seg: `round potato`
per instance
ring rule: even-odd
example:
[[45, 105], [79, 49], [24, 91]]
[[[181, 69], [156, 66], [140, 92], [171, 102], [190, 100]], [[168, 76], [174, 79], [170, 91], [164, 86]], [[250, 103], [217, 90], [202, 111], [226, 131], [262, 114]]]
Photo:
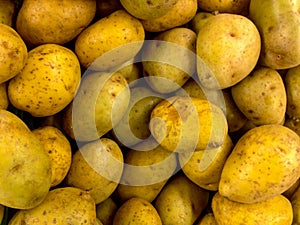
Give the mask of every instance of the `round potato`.
[[0, 83], [7, 81], [15, 76], [22, 70], [25, 65], [28, 55], [27, 48], [23, 40], [17, 32], [11, 27], [5, 24], [0, 23], [0, 79]]
[[300, 138], [294, 131], [282, 125], [261, 125], [250, 130], [241, 137], [236, 144], [227, 159], [223, 168], [219, 184], [219, 191], [221, 195], [233, 201], [244, 203], [254, 203], [266, 200], [283, 193], [293, 185], [299, 179], [300, 161]]
[[51, 186], [53, 187], [61, 183], [67, 174], [69, 170], [71, 164], [72, 152], [70, 143], [64, 135], [58, 128], [51, 126], [43, 126], [45, 127], [40, 127], [33, 130], [32, 131], [40, 141], [43, 145], [45, 150], [49, 155], [51, 159], [52, 174], [51, 179], [52, 179]]
[[23, 69], [19, 74], [9, 81], [8, 88], [8, 94], [10, 102], [18, 109], [28, 112], [35, 117], [43, 117], [53, 115], [59, 112], [67, 106], [73, 99], [79, 86], [81, 78], [81, 73], [80, 64], [74, 52], [67, 48], [56, 44], [43, 44], [31, 50], [28, 55], [28, 59]]
[[16, 29], [23, 39], [28, 45], [35, 46], [48, 43], [61, 44], [65, 44], [73, 39], [86, 27], [87, 27], [94, 17], [96, 12], [96, 0], [65, 0], [67, 1], [53, 0], [49, 1], [43, 0], [34, 1], [28, 0], [24, 0], [17, 16], [16, 25]]
[[[108, 16], [100, 19], [83, 31], [77, 38], [75, 44], [75, 51], [82, 65], [86, 68], [92, 65], [92, 68], [103, 71], [110, 69], [121, 64], [134, 57], [142, 47], [145, 36], [145, 34], [143, 26], [139, 20], [128, 13], [124, 10], [117, 10]], [[110, 51], [113, 50], [111, 54], [106, 55], [107, 57], [102, 58], [101, 56]], [[99, 58], [99, 60], [95, 59]]]
[[169, 29], [181, 26], [189, 22], [194, 17], [197, 12], [198, 7], [197, 4], [197, 0], [177, 0], [176, 4], [165, 14], [164, 15], [157, 18], [151, 19], [142, 20], [142, 24], [143, 24], [145, 30], [149, 32], [160, 32], [165, 31]]
[[61, 188], [57, 188], [50, 191], [43, 202], [34, 208], [27, 210], [20, 210], [14, 214], [13, 218], [9, 221], [9, 225], [26, 224], [36, 225], [53, 223], [54, 224], [83, 224], [94, 225], [96, 221], [96, 214], [95, 203], [92, 197], [87, 192], [82, 190], [78, 188], [70, 187], [63, 187]]
[[197, 65], [198, 76], [200, 81], [205, 87], [213, 89], [222, 89], [230, 87], [236, 84], [248, 75], [253, 70], [257, 63], [260, 54], [261, 44], [260, 34], [253, 22], [246, 17], [241, 15], [225, 13], [220, 13], [209, 19], [202, 27], [197, 36], [196, 51], [198, 56]]
[[66, 180], [66, 185], [80, 188], [87, 191], [94, 199], [96, 204], [100, 203], [107, 199], [115, 190], [121, 178], [123, 170], [123, 155], [120, 148], [113, 140], [106, 138], [102, 138], [95, 141], [86, 144], [80, 147], [80, 149], [73, 154], [71, 166], [67, 175]]
[[262, 67], [253, 70], [250, 75], [237, 84], [231, 88], [232, 97], [237, 106], [240, 110], [252, 123], [256, 125], [277, 124], [281, 124], [285, 117], [286, 108], [287, 102], [287, 96], [285, 86], [283, 80], [280, 75], [277, 71], [270, 68]]

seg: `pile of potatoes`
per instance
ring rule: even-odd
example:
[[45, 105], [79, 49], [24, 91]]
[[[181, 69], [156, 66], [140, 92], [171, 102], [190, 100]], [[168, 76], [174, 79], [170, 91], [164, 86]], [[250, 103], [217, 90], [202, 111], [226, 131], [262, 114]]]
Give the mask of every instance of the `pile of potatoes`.
[[158, 225], [225, 225], [245, 224], [292, 225], [300, 224], [300, 9], [300, 0], [222, 0], [49, 0], [0, 0], [0, 210], [0, 218], [5, 225], [63, 224], [110, 225], [145, 224]]

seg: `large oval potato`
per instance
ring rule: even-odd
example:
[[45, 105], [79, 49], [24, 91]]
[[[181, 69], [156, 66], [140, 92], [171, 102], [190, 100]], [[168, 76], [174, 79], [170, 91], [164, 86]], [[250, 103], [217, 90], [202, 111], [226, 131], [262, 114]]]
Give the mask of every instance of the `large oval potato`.
[[16, 23], [16, 28], [18, 32], [22, 37], [26, 43], [32, 46], [36, 46], [48, 43], [60, 44], [62, 45], [72, 40], [86, 27], [87, 27], [94, 17], [96, 12], [96, 0], [68, 0], [64, 1], [56, 0], [47, 1], [43, 0], [34, 1], [28, 0], [24, 0], [17, 16]]
[[44, 44], [30, 50], [26, 63], [23, 69], [19, 74], [9, 81], [8, 88], [8, 93], [9, 99], [13, 106], [21, 110], [28, 112], [35, 117], [43, 117], [53, 115], [59, 112], [67, 106], [73, 99], [79, 86], [81, 79], [81, 69], [78, 59], [73, 51], [60, 45], [54, 44]]

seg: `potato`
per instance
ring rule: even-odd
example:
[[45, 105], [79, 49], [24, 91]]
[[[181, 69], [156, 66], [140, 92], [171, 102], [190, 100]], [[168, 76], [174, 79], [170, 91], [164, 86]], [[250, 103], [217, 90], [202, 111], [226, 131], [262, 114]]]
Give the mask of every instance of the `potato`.
[[142, 77], [142, 66], [140, 62], [135, 62], [135, 59], [127, 61], [124, 65], [120, 66], [120, 69], [114, 70], [111, 72], [116, 72], [120, 74], [126, 79], [127, 83], [133, 85], [134, 82], [138, 80], [138, 79]]
[[104, 135], [114, 127], [122, 118], [126, 111], [129, 104], [130, 96], [130, 91], [127, 83], [124, 77], [120, 74], [116, 72], [114, 74], [102, 72], [92, 72], [86, 75], [82, 82], [77, 94], [71, 105], [72, 110], [67, 108], [67, 120], [64, 125], [67, 129], [71, 129], [73, 130], [68, 132], [78, 141], [90, 141], [95, 140]]
[[0, 204], [13, 208], [22, 209], [27, 209], [35, 207], [43, 201], [49, 191], [51, 183], [51, 160], [49, 156], [45, 151], [42, 145], [38, 139], [21, 119], [14, 114], [6, 110], [0, 109], [0, 155], [1, 159], [0, 184]]
[[7, 81], [15, 76], [22, 70], [25, 65], [28, 55], [27, 48], [23, 40], [17, 32], [11, 27], [5, 24], [0, 23], [0, 79], [0, 83]]
[[116, 195], [121, 202], [124, 202], [132, 197], [136, 197], [143, 198], [149, 202], [152, 202], [157, 196], [164, 186], [168, 180], [174, 173], [177, 168], [177, 160], [176, 155], [166, 150], [159, 145], [153, 139], [149, 139], [142, 142], [135, 146], [127, 152], [124, 160], [125, 164], [121, 182], [118, 186], [115, 192]]
[[180, 165], [184, 174], [192, 181], [196, 184], [202, 188], [213, 191], [217, 191], [218, 189], [219, 182], [223, 167], [228, 156], [233, 148], [233, 144], [231, 139], [228, 134], [226, 138], [222, 145], [214, 149], [203, 150], [195, 151], [192, 155], [183, 153], [178, 155]]
[[49, 155], [51, 159], [52, 174], [51, 179], [51, 186], [53, 187], [61, 183], [67, 174], [69, 170], [71, 164], [72, 154], [71, 146], [69, 141], [59, 129], [53, 126], [43, 126], [32, 130], [32, 131], [40, 141], [43, 145], [45, 150]]
[[300, 87], [299, 82], [300, 66], [298, 66], [288, 70], [286, 74], [284, 79], [285, 83], [285, 88], [287, 96], [287, 104], [286, 113], [291, 117], [300, 118]]
[[168, 30], [172, 28], [178, 27], [183, 25], [189, 22], [194, 17], [197, 12], [198, 7], [197, 4], [197, 0], [177, 0], [176, 4], [165, 14], [164, 15], [157, 18], [151, 19], [142, 20], [142, 24], [143, 24], [145, 30], [149, 32], [160, 32]]
[[298, 187], [291, 197], [290, 199], [291, 205], [292, 203], [293, 213], [293, 225], [296, 225], [300, 223], [300, 188]]
[[154, 205], [158, 212], [164, 225], [180, 225], [178, 224], [192, 225], [200, 215], [208, 204], [209, 192], [201, 188], [188, 179], [187, 177], [179, 173], [172, 178], [164, 187], [160, 193], [155, 201]]
[[293, 217], [293, 213], [291, 204], [288, 199], [281, 195], [277, 195], [267, 200], [262, 201], [255, 203], [249, 204], [245, 204], [229, 200], [228, 198], [224, 197], [218, 193], [213, 196], [212, 203], [212, 207], [215, 218], [218, 225], [222, 225], [243, 224], [247, 225], [260, 224], [272, 224], [285, 225], [292, 224]]
[[200, 150], [216, 148], [222, 144], [228, 132], [228, 127], [225, 115], [220, 108], [206, 100], [195, 98], [172, 96], [172, 97], [165, 99], [156, 105], [151, 114], [151, 118], [149, 126], [151, 133], [153, 136], [161, 146], [170, 151], [183, 152], [192, 152], [195, 150]]
[[198, 56], [197, 65], [197, 70], [199, 79], [203, 86], [213, 89], [222, 89], [230, 87], [236, 84], [248, 75], [255, 67], [259, 57], [261, 46], [260, 36], [258, 30], [252, 21], [246, 17], [241, 15], [225, 13], [220, 13], [208, 20], [203, 26], [197, 35], [196, 52]]
[[56, 44], [43, 44], [29, 51], [27, 63], [19, 74], [9, 81], [8, 88], [8, 93], [9, 99], [13, 106], [20, 110], [28, 112], [35, 117], [43, 117], [53, 115], [59, 112], [67, 106], [73, 99], [79, 86], [81, 78], [81, 71], [79, 62], [74, 52], [67, 48]]
[[66, 184], [69, 186], [80, 188], [87, 191], [94, 199], [97, 205], [105, 200], [113, 193], [117, 186], [119, 181], [120, 181], [123, 169], [123, 155], [120, 148], [113, 140], [106, 138], [102, 138], [83, 145], [73, 154], [71, 166], [65, 180]]
[[128, 224], [133, 225], [137, 225], [141, 224], [146, 225], [162, 225], [161, 219], [160, 218], [156, 210], [151, 203], [142, 198], [131, 198], [122, 204], [115, 214], [112, 225], [126, 225]]
[[209, 18], [213, 17], [215, 15], [212, 13], [207, 12], [199, 11], [201, 12], [197, 12], [196, 14], [188, 24], [190, 28], [191, 29], [197, 34], [198, 34], [200, 30]]
[[230, 13], [237, 14], [246, 15], [248, 12], [250, 1], [251, 0], [227, 0], [223, 1], [215, 0], [198, 0], [198, 7], [203, 10], [206, 11], [210, 12], [217, 11], [223, 13]]
[[213, 214], [213, 213], [210, 212], [205, 214], [204, 215], [196, 225], [218, 225]]
[[222, 171], [219, 186], [219, 191], [221, 195], [233, 201], [244, 203], [254, 203], [266, 200], [284, 192], [294, 184], [299, 179], [300, 159], [300, 138], [294, 131], [282, 125], [261, 125], [250, 130], [239, 139], [226, 161]]
[[284, 127], [285, 126], [289, 128], [295, 132], [300, 136], [300, 119], [296, 118], [287, 118], [284, 123]]
[[232, 97], [237, 106], [250, 121], [257, 125], [276, 124], [280, 124], [284, 120], [286, 108], [287, 101], [287, 97], [284, 84], [282, 79], [278, 72], [270, 68], [262, 67], [253, 70], [250, 75], [240, 82], [231, 88]]
[[120, 1], [122, 5], [129, 13], [137, 18], [142, 19], [144, 20], [157, 18], [162, 16], [169, 12], [174, 6], [177, 2], [179, 0], [168, 0], [170, 1], [160, 0], [141, 1], [139, 0], [120, 0]]
[[110, 197], [108, 198], [102, 202], [96, 205], [96, 217], [101, 221], [103, 225], [111, 225], [113, 221], [114, 216], [117, 210], [118, 210], [118, 206], [114, 200]]
[[62, 45], [72, 40], [86, 27], [87, 27], [94, 17], [96, 12], [96, 0], [68, 0], [63, 2], [59, 0], [46, 1], [46, 0], [33, 1], [29, 0], [23, 0], [22, 6], [18, 12], [16, 23], [16, 29], [26, 43], [31, 46], [36, 46], [49, 43], [58, 44]]
[[15, 26], [14, 25], [14, 18], [16, 11], [16, 5], [14, 0], [0, 0], [0, 23], [2, 23], [7, 25], [11, 27]]
[[26, 224], [38, 225], [39, 224], [81, 224], [94, 225], [96, 221], [96, 216], [95, 203], [93, 199], [87, 192], [82, 190], [78, 188], [70, 187], [63, 187], [59, 188], [56, 188], [50, 191], [43, 202], [37, 206], [29, 210], [20, 210], [15, 213], [13, 217], [9, 222], [9, 225]]
[[96, 4], [97, 8], [96, 12], [99, 17], [105, 17], [118, 10], [123, 9], [122, 5], [119, 0], [96, 0]]
[[[75, 51], [82, 65], [86, 68], [92, 65], [92, 68], [103, 71], [119, 65], [134, 57], [138, 53], [142, 46], [145, 36], [145, 32], [143, 26], [139, 20], [132, 16], [124, 10], [117, 10], [108, 16], [100, 19], [84, 30], [77, 38], [75, 44]], [[111, 53], [108, 56], [100, 57], [109, 52]]]
[[9, 104], [9, 101], [7, 93], [7, 82], [3, 82], [5, 83], [1, 83], [0, 86], [0, 109], [7, 109]]
[[[146, 45], [142, 53], [142, 62], [144, 75], [151, 88], [160, 93], [169, 93], [177, 90], [195, 73], [196, 69], [195, 51], [196, 33], [190, 29], [181, 27], [179, 28], [174, 28], [161, 33], [155, 37], [156, 42]], [[172, 53], [176, 52], [176, 54]]]

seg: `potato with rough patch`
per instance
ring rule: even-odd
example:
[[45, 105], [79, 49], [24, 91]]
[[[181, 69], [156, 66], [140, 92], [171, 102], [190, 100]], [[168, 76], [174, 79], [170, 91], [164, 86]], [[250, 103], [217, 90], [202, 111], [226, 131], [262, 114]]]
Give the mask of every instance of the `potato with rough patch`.
[[149, 202], [142, 198], [131, 198], [122, 204], [117, 211], [113, 220], [113, 221], [112, 225], [128, 225], [126, 224], [135, 225], [141, 225], [139, 224], [148, 225], [162, 225], [162, 222], [157, 211], [153, 205]]
[[292, 130], [282, 125], [272, 124], [274, 125], [263, 125], [253, 128], [247, 132], [238, 140], [231, 153], [228, 157], [223, 168], [219, 184], [219, 193], [230, 200], [242, 203], [255, 203], [269, 199], [286, 191], [299, 179], [300, 163], [300, 137]]
[[78, 59], [73, 51], [60, 45], [54, 44], [44, 44], [30, 50], [28, 56], [26, 63], [23, 69], [19, 74], [9, 81], [8, 88], [8, 93], [9, 99], [13, 106], [20, 110], [28, 112], [35, 117], [43, 117], [53, 115], [64, 109], [74, 98], [81, 80], [81, 69]]
[[71, 163], [72, 155], [72, 151], [70, 143], [61, 131], [57, 128], [53, 126], [43, 126], [32, 130], [32, 131], [40, 141], [43, 145], [45, 150], [49, 155], [51, 159], [52, 174], [51, 179], [52, 179], [51, 186], [53, 187], [61, 183], [66, 176], [69, 170]]
[[31, 209], [27, 210], [20, 210], [15, 213], [9, 222], [9, 225], [27, 224], [36, 225], [53, 223], [54, 224], [78, 224], [95, 225], [96, 219], [96, 214], [95, 203], [93, 199], [89, 193], [78, 188], [70, 187], [62, 187], [60, 188], [56, 188], [51, 190], [48, 194], [43, 202], [37, 206]]

